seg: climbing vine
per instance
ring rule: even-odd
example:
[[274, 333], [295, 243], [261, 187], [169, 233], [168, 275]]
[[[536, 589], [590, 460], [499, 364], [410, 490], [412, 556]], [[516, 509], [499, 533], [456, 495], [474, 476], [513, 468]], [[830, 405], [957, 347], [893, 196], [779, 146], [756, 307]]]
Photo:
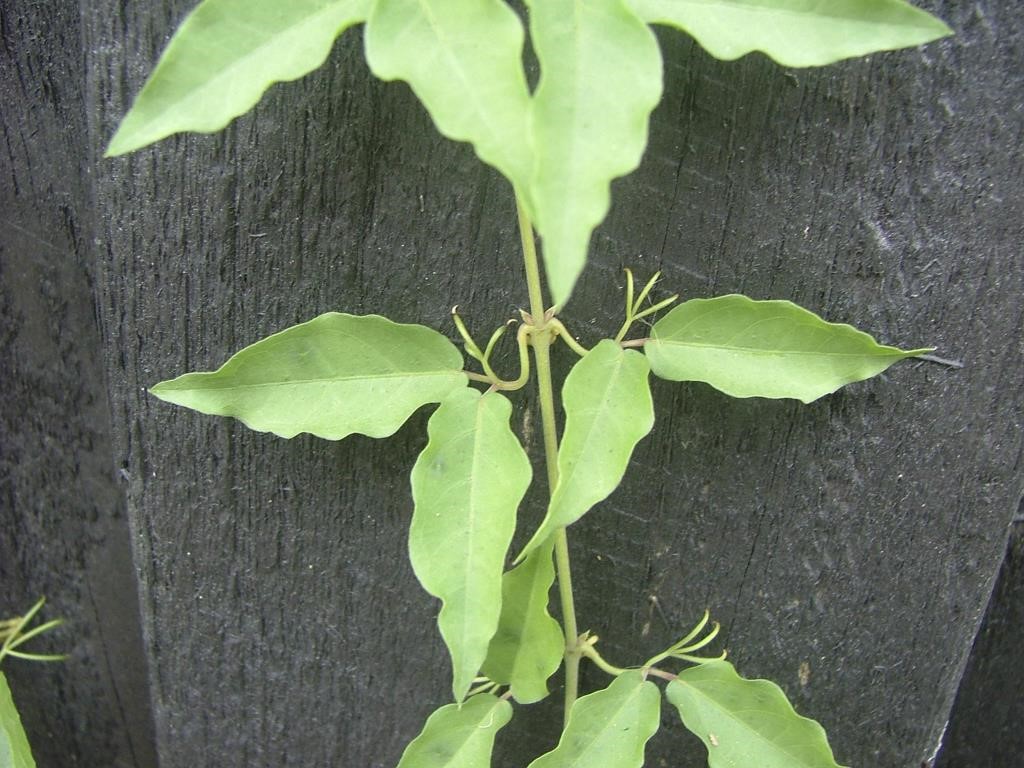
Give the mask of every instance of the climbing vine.
[[[234, 417], [252, 428], [290, 438], [305, 432], [334, 441], [355, 433], [381, 438], [392, 434], [421, 406], [439, 404], [428, 423], [428, 441], [410, 473], [414, 510], [408, 542], [412, 566], [425, 591], [441, 600], [438, 628], [451, 656], [452, 702], [437, 709], [405, 751], [399, 768], [488, 766], [495, 735], [521, 706], [546, 699], [551, 676], [564, 669], [564, 734], [556, 748], [530, 762], [531, 768], [642, 766], [645, 743], [659, 729], [662, 694], [707, 747], [711, 767], [836, 767], [822, 726], [797, 714], [774, 682], [742, 679], [722, 654], [707, 651], [720, 629], [706, 614], [686, 636], [653, 658], [618, 667], [600, 654], [597, 637], [578, 631], [567, 529], [598, 506], [621, 482], [635, 447], [655, 424], [649, 377], [706, 383], [733, 397], [793, 398], [807, 403], [929, 350], [888, 347], [850, 326], [831, 323], [785, 300], [755, 301], [743, 296], [652, 300], [657, 274], [638, 287], [628, 271], [622, 326], [587, 349], [558, 318], [586, 264], [592, 232], [609, 211], [611, 181], [636, 169], [646, 148], [648, 119], [662, 95], [662, 55], [650, 25], [661, 24], [690, 34], [714, 56], [728, 60], [759, 50], [787, 67], [820, 66], [848, 57], [922, 44], [950, 33], [945, 24], [901, 0], [717, 0], [528, 0], [523, 14], [498, 0], [207, 0], [184, 20], [107, 149], [118, 156], [180, 131], [215, 132], [252, 107], [271, 83], [298, 78], [321, 65], [338, 35], [361, 23], [367, 63], [378, 78], [407, 81], [445, 137], [470, 142], [481, 160], [503, 173], [515, 194], [528, 305], [514, 321], [520, 368], [515, 378], [501, 378], [490, 359], [510, 325], [502, 325], [480, 345], [455, 310], [452, 319], [474, 367], [443, 334], [424, 326], [398, 324], [378, 315], [324, 314], [243, 348], [216, 371], [187, 373], [151, 387], [155, 397], [208, 414]], [[520, 552], [510, 552], [519, 507], [532, 481], [531, 461], [510, 424], [513, 394], [534, 379], [538, 388], [549, 499], [546, 516]], [[577, 668], [585, 658], [611, 677], [607, 687], [579, 697]], [[550, 359], [553, 347], [580, 358], [559, 388], [552, 378]], [[539, 83], [531, 91], [522, 63], [527, 30], [540, 67]], [[561, 622], [549, 612], [549, 593], [557, 581]], [[556, 428], [556, 388], [566, 417], [561, 435]], [[637, 336], [638, 322], [661, 314], [656, 321]]]

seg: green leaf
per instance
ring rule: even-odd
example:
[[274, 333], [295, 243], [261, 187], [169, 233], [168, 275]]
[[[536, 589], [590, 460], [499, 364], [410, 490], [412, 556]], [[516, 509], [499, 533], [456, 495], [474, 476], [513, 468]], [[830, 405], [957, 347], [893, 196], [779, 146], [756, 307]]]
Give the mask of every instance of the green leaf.
[[802, 67], [826, 65], [839, 60], [871, 53], [920, 45], [951, 34], [950, 28], [937, 18], [900, 0], [710, 0], [627, 0], [646, 22], [670, 25], [691, 34], [712, 56], [730, 61], [753, 51], [762, 51], [783, 66]]
[[5, 676], [0, 671], [0, 768], [35, 768], [35, 763], [19, 716], [14, 704]]
[[558, 454], [559, 477], [543, 523], [524, 549], [525, 554], [541, 544], [557, 529], [575, 522], [594, 505], [607, 497], [620, 484], [635, 445], [651, 430], [654, 420], [653, 405], [648, 381], [649, 365], [644, 355], [633, 350], [624, 350], [614, 341], [605, 339], [576, 364], [566, 379], [562, 395], [566, 423]]
[[536, 702], [548, 696], [546, 681], [560, 667], [565, 647], [565, 641], [559, 624], [548, 612], [549, 592], [556, 576], [552, 560], [553, 540], [548, 540], [547, 544], [536, 549], [519, 565], [503, 575], [501, 613], [497, 630], [490, 644], [481, 672], [493, 681], [509, 685], [516, 700], [524, 704]]
[[645, 679], [638, 669], [620, 674], [607, 688], [577, 699], [573, 705], [567, 725], [558, 745], [555, 749], [530, 763], [529, 768], [639, 768], [643, 765], [645, 743], [657, 731], [659, 724], [660, 696], [657, 686]]
[[497, 732], [512, 718], [512, 706], [508, 701], [499, 699], [489, 694], [478, 694], [461, 704], [452, 704], [444, 706], [432, 713], [421, 732], [408, 746], [402, 756], [398, 768], [485, 768], [490, 765], [493, 743]]
[[524, 30], [517, 14], [501, 0], [377, 0], [368, 20], [365, 35], [367, 60], [374, 73], [383, 80], [406, 80], [431, 115], [440, 132], [449, 138], [471, 142], [480, 158], [499, 169], [520, 191], [525, 192], [531, 166], [531, 153], [527, 142], [526, 123], [530, 98], [522, 63]]
[[729, 662], [715, 661], [686, 669], [666, 687], [666, 697], [678, 709], [685, 727], [704, 741], [709, 753], [709, 768], [733, 768], [749, 766], [760, 768], [839, 768], [829, 747], [824, 729], [815, 721], [798, 715], [779, 687], [768, 680], [748, 680], [740, 677]]
[[533, 475], [528, 458], [509, 426], [511, 403], [495, 391], [483, 395], [469, 388], [454, 391], [432, 416], [428, 424], [429, 441], [413, 468], [410, 478], [415, 505], [410, 532], [409, 548], [413, 569], [426, 590], [444, 602], [437, 622], [453, 662], [453, 692], [456, 700], [462, 700], [485, 659], [490, 640], [497, 630], [501, 608], [502, 573], [505, 556], [514, 531], [517, 508]]
[[809, 311], [785, 300], [758, 301], [736, 294], [709, 299], [694, 299], [679, 305], [656, 323], [645, 349], [655, 376], [674, 381], [703, 381], [733, 397], [794, 398], [809, 403], [849, 383], [877, 375], [899, 360], [922, 354], [931, 349], [902, 350], [877, 344], [871, 336], [845, 324], [830, 324]]
[[556, 304], [565, 305], [585, 264], [592, 230], [603, 220], [610, 206], [610, 181], [637, 168], [646, 145], [648, 116], [661, 98], [662, 68], [659, 47], [650, 29], [620, 0], [528, 0], [532, 42], [541, 66], [541, 78], [532, 104], [531, 127], [535, 159], [530, 198], [537, 229], [542, 238], [548, 283]]
[[460, 352], [441, 334], [424, 326], [397, 324], [383, 317], [328, 313], [268, 337], [236, 353], [216, 372], [189, 373], [154, 386], [149, 392], [163, 400], [209, 414], [235, 417], [254, 430], [271, 432], [287, 439], [305, 431], [326, 439], [337, 440], [355, 432], [378, 438], [393, 434], [415, 410], [425, 404], [442, 401], [453, 389], [467, 385]]
[[106, 157], [124, 154], [178, 132], [189, 131], [208, 133], [218, 131], [254, 105], [272, 83], [297, 79], [323, 64], [336, 38], [348, 27], [364, 20], [371, 0], [205, 0], [183, 21], [106, 150]]

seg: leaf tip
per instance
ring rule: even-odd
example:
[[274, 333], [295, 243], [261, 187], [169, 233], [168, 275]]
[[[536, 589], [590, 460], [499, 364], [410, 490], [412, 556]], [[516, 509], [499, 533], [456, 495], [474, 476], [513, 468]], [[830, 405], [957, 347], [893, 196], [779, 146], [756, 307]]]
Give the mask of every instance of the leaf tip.
[[939, 17], [929, 14], [930, 20], [930, 26], [934, 35], [927, 42], [955, 35], [955, 30]]
[[453, 672], [452, 689], [454, 703], [460, 707], [464, 705], [467, 700], [475, 675], [469, 675], [467, 680], [466, 672], [455, 669]]
[[131, 146], [122, 138], [122, 133], [119, 129], [111, 139], [104, 150], [102, 157], [106, 159], [120, 156], [126, 154], [136, 148]]
[[577, 276], [573, 276], [570, 280], [563, 280], [549, 273], [549, 280], [550, 288], [555, 307], [560, 310], [566, 305], [572, 294], [573, 289], [575, 285]]
[[138, 122], [135, 118], [136, 113], [133, 106], [122, 119], [113, 135], [109, 141], [103, 154], [103, 158], [112, 158], [124, 155], [154, 143], [167, 136], [153, 135], [140, 130], [138, 126]]
[[520, 565], [535, 548], [547, 537], [545, 533], [546, 527], [543, 523], [526, 544], [512, 562], [513, 567]]
[[149, 394], [165, 402], [176, 404], [181, 404], [175, 394], [181, 390], [175, 384], [181, 377], [177, 379], [170, 379], [159, 382], [148, 389]]

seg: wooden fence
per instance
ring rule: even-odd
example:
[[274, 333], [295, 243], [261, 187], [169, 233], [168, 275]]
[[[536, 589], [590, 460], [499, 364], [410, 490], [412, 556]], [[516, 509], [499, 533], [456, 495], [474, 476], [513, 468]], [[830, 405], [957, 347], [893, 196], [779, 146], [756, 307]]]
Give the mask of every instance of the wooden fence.
[[[365, 68], [358, 29], [344, 34], [323, 69], [300, 82], [274, 87], [256, 110], [219, 135], [177, 137], [123, 159], [101, 160], [102, 149], [191, 0], [73, 3], [3, 0], [0, 89], [4, 150], [0, 155], [0, 613], [17, 612], [43, 593], [69, 624], [48, 642], [72, 654], [62, 665], [4, 664], [42, 766], [392, 766], [429, 711], [446, 699], [448, 669], [434, 614], [407, 563], [405, 537], [412, 505], [406, 475], [425, 439], [423, 413], [388, 441], [280, 439], [160, 403], [145, 388], [183, 371], [215, 368], [240, 346], [325, 311], [374, 312], [451, 331], [447, 310], [458, 302], [474, 328], [494, 328], [525, 303], [510, 189], [466, 147], [441, 139], [406, 87], [376, 82]], [[664, 273], [664, 286], [689, 298], [734, 292], [791, 300], [901, 346], [933, 345], [964, 368], [914, 361], [806, 407], [787, 401], [731, 400], [702, 385], [654, 384], [658, 421], [621, 488], [572, 532], [582, 626], [601, 634], [607, 657], [627, 663], [663, 649], [710, 607], [723, 624], [725, 644], [742, 673], [778, 680], [801, 712], [823, 721], [843, 765], [915, 767], [934, 758], [1006, 548], [1008, 527], [1021, 499], [1024, 167], [1018, 147], [1024, 132], [1024, 24], [1015, 1], [919, 2], [955, 27], [955, 39], [819, 70], [786, 70], [759, 56], [718, 63], [678, 33], [661, 35], [667, 80], [642, 168], [614, 185], [614, 210], [594, 238], [592, 260], [563, 319], [587, 342], [617, 327], [623, 267]], [[495, 766], [524, 766], [521, 753], [550, 745], [558, 721], [553, 704], [521, 709], [499, 740]], [[650, 766], [701, 766], [702, 747], [678, 727], [665, 729], [647, 749]], [[529, 449], [540, 447], [527, 392], [513, 417]], [[959, 747], [972, 749], [970, 719], [955, 729]], [[537, 523], [543, 506], [530, 495], [522, 518]], [[583, 687], [598, 685], [602, 673], [587, 667]]]

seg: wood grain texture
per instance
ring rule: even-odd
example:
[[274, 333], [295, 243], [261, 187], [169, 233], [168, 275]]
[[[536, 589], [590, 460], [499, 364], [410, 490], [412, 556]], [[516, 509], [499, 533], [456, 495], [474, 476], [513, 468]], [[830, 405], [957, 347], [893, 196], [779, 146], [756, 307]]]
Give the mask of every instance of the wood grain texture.
[[[807, 407], [785, 402], [733, 401], [699, 385], [655, 384], [657, 422], [623, 487], [572, 531], [581, 623], [600, 634], [613, 663], [634, 664], [666, 646], [709, 606], [724, 623], [726, 644], [742, 673], [776, 678], [803, 713], [822, 719], [843, 764], [915, 766], [934, 752], [1002, 554], [1005, 527], [1021, 494], [1021, 160], [1021, 22], [1010, 1], [965, 3], [930, 3], [960, 33], [952, 41], [816, 71], [786, 71], [755, 55], [734, 63], [715, 62], [680, 35], [660, 34], [666, 61], [666, 100], [655, 114], [647, 159], [636, 174], [616, 184], [613, 212], [594, 240], [593, 260], [563, 318], [589, 344], [616, 328], [621, 267], [664, 271], [666, 289], [701, 297], [734, 291], [797, 301], [833, 321], [852, 322], [894, 345], [933, 344], [965, 368], [912, 363]], [[164, 766], [393, 765], [430, 710], [445, 701], [449, 670], [433, 621], [437, 608], [418, 588], [407, 563], [405, 538], [411, 507], [406, 474], [425, 439], [425, 414], [419, 414], [392, 440], [284, 441], [159, 403], [144, 388], [186, 370], [213, 368], [246, 343], [324, 311], [374, 312], [451, 331], [446, 312], [456, 302], [482, 336], [524, 303], [509, 189], [466, 148], [440, 140], [405, 86], [378, 84], [366, 73], [358, 31], [345, 33], [323, 70], [296, 84], [274, 87], [258, 108], [217, 137], [177, 137], [128, 158], [95, 163], [97, 296], [118, 456], [127, 473], [161, 759]], [[95, 148], [109, 137], [189, 3], [100, 1], [84, 18], [88, 135]], [[556, 739], [555, 700], [517, 713], [498, 739], [496, 766], [523, 765], [523, 749], [542, 750]], [[648, 748], [649, 765], [700, 766], [701, 748], [675, 724]], [[515, 420], [533, 452], [540, 447], [529, 393], [519, 398]], [[521, 519], [537, 523], [543, 511], [538, 488], [530, 496]], [[556, 364], [564, 374], [572, 356], [563, 349]], [[604, 682], [587, 667], [586, 685]]]
[[1019, 726], [1024, 719], [1024, 699], [1020, 695], [1024, 664], [1024, 508], [1010, 528], [1006, 557], [959, 689], [944, 745], [936, 764], [937, 768], [957, 768], [961, 766], [1008, 766], [1016, 764], [1024, 752], [1024, 734]]
[[[593, 556], [618, 561], [584, 577], [605, 606], [616, 583], [655, 595], [673, 630], [668, 631], [658, 613], [637, 603], [636, 627], [651, 626], [652, 650], [710, 605], [722, 620], [732, 659], [746, 675], [771, 677], [784, 686], [799, 710], [825, 723], [841, 763], [905, 766], [930, 758], [938, 744], [959, 674], [1001, 556], [1004, 528], [1021, 495], [1021, 308], [1020, 211], [1021, 165], [1014, 147], [1021, 134], [1020, 25], [1008, 5], [934, 6], [959, 32], [958, 38], [915, 52], [885, 55], [814, 72], [776, 70], [751, 57], [731, 69], [693, 54], [706, 78], [671, 70], [665, 104], [657, 116], [647, 163], [624, 190], [607, 229], [608, 281], [633, 250], [647, 256], [686, 297], [744, 291], [758, 298], [790, 298], [836, 321], [850, 322], [893, 344], [935, 344], [944, 356], [964, 360], [964, 370], [911, 363], [810, 406], [726, 399], [702, 387], [655, 387], [656, 409], [663, 415], [618, 505], [622, 511], [596, 537]], [[630, 559], [620, 532], [639, 514], [629, 536], [649, 532]], [[675, 180], [676, 195], [660, 207], [652, 202]], [[583, 600], [586, 615], [600, 608]]]
[[89, 190], [80, 21], [78, 5], [15, 1], [0, 7], [0, 104], [0, 326], [0, 617], [22, 614], [44, 594], [48, 600], [41, 619], [64, 618], [67, 624], [33, 645], [41, 651], [70, 654], [66, 663], [35, 664], [11, 658], [3, 663], [39, 766], [101, 766], [147, 768], [157, 763], [124, 494], [115, 475], [105, 379], [92, 290], [91, 237], [92, 210]]

